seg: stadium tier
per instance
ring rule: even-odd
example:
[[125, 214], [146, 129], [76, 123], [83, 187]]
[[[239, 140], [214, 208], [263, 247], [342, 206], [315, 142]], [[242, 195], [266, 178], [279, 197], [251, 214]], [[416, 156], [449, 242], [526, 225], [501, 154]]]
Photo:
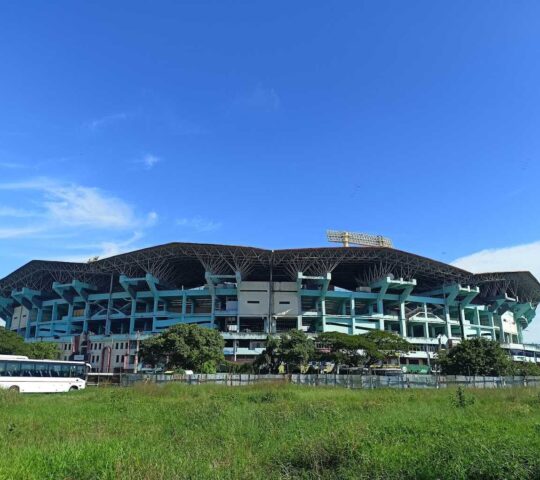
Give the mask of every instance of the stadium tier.
[[132, 371], [140, 367], [138, 352], [140, 341], [182, 322], [218, 329], [224, 337], [226, 358], [237, 361], [252, 359], [263, 350], [267, 336], [298, 328], [311, 335], [329, 331], [360, 334], [376, 329], [397, 332], [412, 344], [411, 352], [401, 360], [408, 365], [428, 364], [437, 349], [454, 344], [462, 339], [480, 336], [500, 341], [515, 357], [537, 361], [537, 349], [523, 346], [522, 332], [531, 322], [540, 299], [540, 284], [530, 272], [502, 272], [474, 274], [447, 264], [388, 247], [333, 247], [278, 250], [273, 251], [249, 247], [203, 244], [171, 243], [85, 263], [32, 261], [0, 280], [0, 314], [7, 322], [7, 328], [16, 331], [29, 342], [54, 341], [59, 343], [65, 359], [90, 361], [97, 372]]

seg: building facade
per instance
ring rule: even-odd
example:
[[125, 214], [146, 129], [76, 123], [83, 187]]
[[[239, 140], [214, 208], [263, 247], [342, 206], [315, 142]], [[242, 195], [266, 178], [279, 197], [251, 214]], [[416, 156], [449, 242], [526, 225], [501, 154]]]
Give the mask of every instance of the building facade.
[[360, 335], [374, 329], [392, 331], [407, 339], [412, 345], [411, 352], [402, 358], [402, 364], [428, 363], [437, 350], [454, 344], [462, 339], [480, 336], [498, 341], [516, 357], [540, 362], [540, 350], [523, 344], [523, 332], [533, 319], [540, 297], [540, 284], [530, 272], [504, 272], [473, 274], [449, 265], [388, 247], [336, 247], [271, 251], [248, 247], [199, 244], [172, 243], [87, 263], [32, 261], [0, 281], [0, 315], [7, 320], [7, 328], [17, 332], [29, 342], [52, 341], [59, 343], [63, 359], [84, 359], [100, 372], [134, 371], [142, 367], [138, 352], [141, 341], [178, 323], [190, 323], [220, 330], [225, 342], [225, 357], [235, 361], [247, 361], [263, 351], [267, 336], [298, 328], [313, 336], [321, 332], [334, 331]]

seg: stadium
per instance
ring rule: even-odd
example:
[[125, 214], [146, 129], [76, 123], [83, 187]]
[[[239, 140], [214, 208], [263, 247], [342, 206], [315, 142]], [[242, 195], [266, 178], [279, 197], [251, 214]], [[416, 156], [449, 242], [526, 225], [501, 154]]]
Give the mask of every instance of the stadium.
[[0, 316], [7, 320], [6, 328], [16, 331], [29, 342], [52, 341], [59, 343], [63, 360], [87, 360], [97, 372], [137, 371], [142, 365], [138, 354], [140, 341], [179, 323], [188, 323], [218, 329], [225, 339], [225, 358], [239, 362], [252, 359], [264, 349], [267, 336], [298, 328], [310, 335], [331, 331], [358, 335], [374, 329], [396, 332], [411, 343], [411, 352], [399, 359], [411, 372], [428, 365], [436, 352], [467, 338], [480, 336], [499, 341], [517, 361], [540, 361], [540, 348], [523, 344], [523, 331], [533, 320], [540, 297], [540, 283], [529, 271], [474, 274], [447, 264], [393, 248], [387, 239], [375, 236], [352, 247], [346, 232], [341, 246], [272, 250], [240, 246], [186, 243], [170, 243], [84, 263], [33, 260], [0, 280]]

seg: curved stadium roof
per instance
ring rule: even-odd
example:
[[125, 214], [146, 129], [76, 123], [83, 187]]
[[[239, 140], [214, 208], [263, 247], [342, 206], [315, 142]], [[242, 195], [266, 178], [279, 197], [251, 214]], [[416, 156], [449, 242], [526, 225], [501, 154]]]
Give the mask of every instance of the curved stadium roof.
[[240, 271], [244, 279], [255, 280], [294, 281], [299, 271], [307, 275], [321, 275], [332, 271], [332, 284], [353, 291], [358, 285], [365, 285], [383, 276], [392, 274], [395, 278], [416, 279], [418, 283], [416, 291], [428, 291], [446, 284], [456, 283], [481, 286], [481, 297], [488, 298], [505, 293], [536, 304], [540, 303], [540, 282], [529, 272], [498, 272], [474, 274], [450, 265], [396, 249], [384, 247], [333, 247], [269, 250], [251, 247], [208, 244], [182, 243], [169, 243], [106, 258], [88, 263], [80, 263], [33, 260], [0, 280], [0, 295], [9, 296], [12, 290], [27, 287], [42, 291], [45, 296], [53, 296], [52, 285], [54, 281], [68, 283], [75, 278], [108, 290], [111, 275], [125, 274], [131, 277], [142, 277], [148, 272], [156, 276], [166, 288], [192, 288], [205, 284], [205, 271], [225, 275]]

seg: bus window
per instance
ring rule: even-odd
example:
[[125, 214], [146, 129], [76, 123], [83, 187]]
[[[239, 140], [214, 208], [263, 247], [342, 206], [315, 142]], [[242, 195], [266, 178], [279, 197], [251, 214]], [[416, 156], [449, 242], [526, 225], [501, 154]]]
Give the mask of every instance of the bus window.
[[35, 368], [34, 367], [34, 363], [27, 362], [23, 362], [22, 364], [21, 362], [21, 371], [20, 376], [26, 377], [30, 377], [34, 376], [34, 372]]
[[5, 375], [8, 376], [19, 376], [20, 372], [20, 368], [21, 366], [20, 362], [9, 362], [9, 361], [5, 363]]
[[61, 377], [61, 369], [62, 365], [60, 364], [50, 364], [49, 372], [50, 372], [51, 377]]
[[75, 376], [82, 379], [86, 379], [86, 366], [82, 365], [78, 365], [76, 366], [75, 367]]
[[0, 360], [0, 376], [2, 376], [6, 375], [6, 363], [8, 362]]
[[41, 363], [36, 363], [35, 366], [36, 376], [41, 377], [49, 377], [50, 375], [49, 368], [49, 364], [48, 364], [44, 362], [43, 363], [39, 362]]

